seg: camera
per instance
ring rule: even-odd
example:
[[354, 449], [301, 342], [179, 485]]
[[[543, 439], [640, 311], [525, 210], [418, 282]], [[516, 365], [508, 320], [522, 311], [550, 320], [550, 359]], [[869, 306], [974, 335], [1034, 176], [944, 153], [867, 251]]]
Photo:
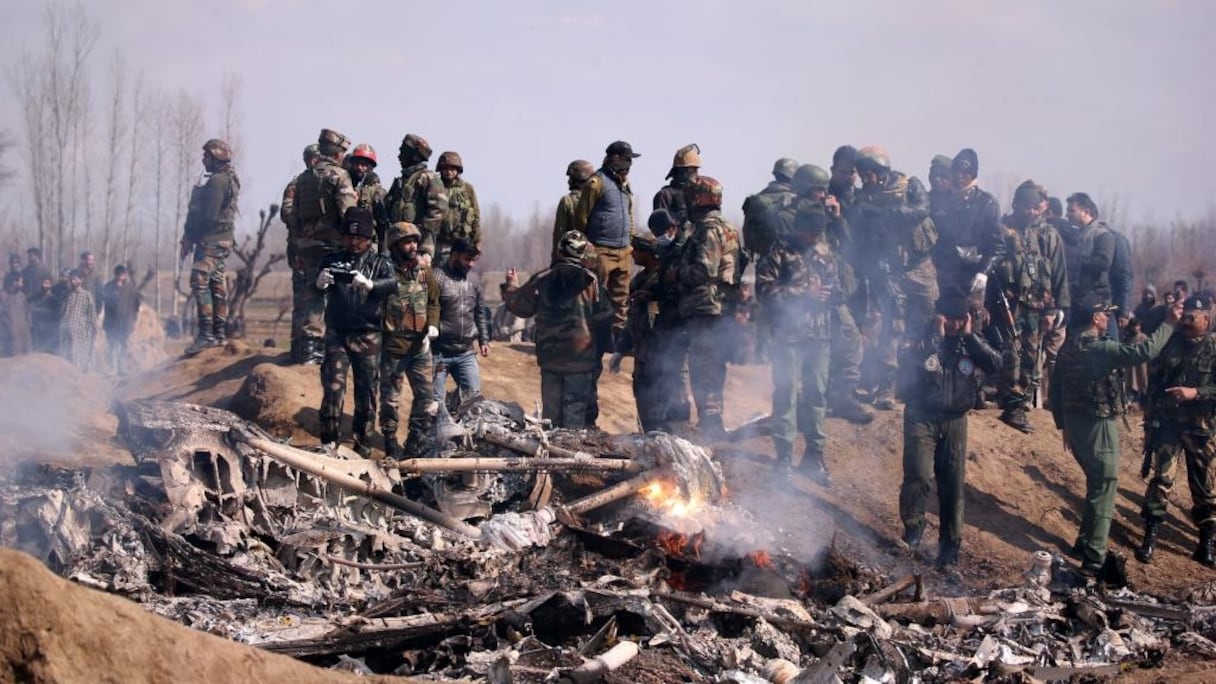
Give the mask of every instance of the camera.
[[355, 274], [354, 270], [331, 268], [329, 270], [333, 277], [335, 283], [345, 284], [349, 284], [353, 282]]

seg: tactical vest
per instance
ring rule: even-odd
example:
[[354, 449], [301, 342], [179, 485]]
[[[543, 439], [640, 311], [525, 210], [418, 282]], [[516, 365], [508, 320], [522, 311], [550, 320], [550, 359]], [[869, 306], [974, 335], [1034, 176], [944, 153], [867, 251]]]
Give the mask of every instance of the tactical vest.
[[445, 242], [454, 242], [457, 238], [472, 241], [477, 237], [474, 233], [474, 220], [476, 215], [473, 194], [469, 192], [469, 186], [465, 182], [458, 180], [447, 188], [448, 192], [449, 206], [440, 231], [439, 240]]
[[601, 195], [592, 210], [588, 219], [586, 234], [589, 241], [594, 245], [621, 249], [629, 244], [631, 219], [630, 214], [630, 200], [628, 195], [616, 181], [601, 170], [595, 175], [600, 179]]
[[1000, 282], [1013, 290], [1017, 302], [1029, 308], [1039, 310], [1056, 306], [1052, 290], [1052, 265], [1043, 252], [1050, 237], [1046, 224], [1036, 223], [1021, 231], [1006, 224], [1005, 230], [1012, 233], [1006, 241], [1012, 246], [997, 270]]
[[1216, 333], [1208, 333], [1201, 342], [1191, 343], [1176, 332], [1167, 343], [1156, 361], [1158, 365], [1153, 384], [1153, 403], [1158, 406], [1157, 415], [1189, 432], [1210, 433], [1214, 428], [1213, 422], [1216, 405], [1208, 401], [1176, 402], [1161, 394], [1165, 388], [1181, 386], [1199, 388], [1216, 384], [1213, 373], [1216, 368]]
[[1069, 334], [1059, 354], [1051, 385], [1061, 388], [1062, 411], [1067, 412], [1077, 412], [1097, 418], [1107, 418], [1123, 414], [1126, 405], [1122, 382], [1117, 371], [1113, 370], [1098, 378], [1092, 378], [1088, 370], [1087, 352], [1100, 338], [1091, 335]]
[[[188, 206], [187, 225], [197, 242], [213, 242], [232, 241], [234, 237], [234, 225], [237, 212], [240, 183], [232, 167], [228, 165], [214, 172], [201, 183], [193, 188]], [[207, 194], [219, 192], [224, 194], [221, 207], [214, 220], [198, 218], [199, 206], [207, 204]]]
[[417, 199], [420, 187], [425, 187], [431, 182], [437, 182], [437, 179], [433, 178], [424, 164], [420, 164], [407, 176], [403, 175], [398, 181], [399, 194], [392, 198], [391, 217], [393, 221], [404, 221], [417, 224], [420, 213]]
[[426, 332], [427, 324], [428, 288], [431, 276], [430, 269], [420, 267], [403, 272], [401, 268], [395, 266], [394, 270], [398, 288], [386, 299], [384, 330], [388, 337], [398, 336], [413, 339], [419, 337]]
[[744, 216], [743, 237], [747, 248], [752, 254], [753, 259], [757, 259], [766, 254], [775, 242], [788, 238], [782, 231], [778, 217], [779, 213], [795, 204], [795, 195], [791, 190], [778, 187], [773, 183], [763, 191], [747, 198], [743, 205]]
[[333, 205], [332, 199], [326, 191], [325, 184], [320, 172], [324, 167], [333, 163], [323, 159], [318, 161], [314, 167], [301, 173], [296, 179], [295, 202], [296, 219], [301, 223], [307, 223], [314, 222], [323, 217], [336, 215], [336, 209]]

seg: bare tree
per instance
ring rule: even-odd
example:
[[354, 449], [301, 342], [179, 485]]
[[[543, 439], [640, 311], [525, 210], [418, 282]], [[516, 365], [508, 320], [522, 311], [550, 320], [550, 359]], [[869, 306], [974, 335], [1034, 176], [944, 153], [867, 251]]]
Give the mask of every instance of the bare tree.
[[126, 62], [121, 52], [116, 52], [111, 66], [112, 88], [109, 117], [107, 124], [107, 148], [102, 151], [107, 162], [104, 205], [102, 217], [102, 229], [101, 262], [106, 265], [110, 264], [115, 218], [117, 209], [120, 168], [120, 153], [128, 133], [125, 107], [127, 72]]
[[[165, 178], [171, 152], [171, 109], [162, 96], [157, 102], [153, 114], [155, 143], [153, 155], [154, 199], [154, 210], [153, 214], [154, 230], [152, 267], [158, 272], [162, 272], [164, 252], [162, 245], [163, 226], [164, 220], [163, 209], [166, 187]], [[158, 316], [163, 312], [161, 280], [156, 278], [154, 288], [155, 305]]]
[[[176, 173], [175, 208], [173, 225], [174, 237], [181, 230], [188, 205], [190, 194], [194, 184], [195, 172], [200, 162], [204, 118], [203, 105], [196, 99], [184, 91], [179, 93], [173, 105], [171, 117], [171, 140]], [[173, 260], [178, 258], [177, 241], [170, 241], [168, 248], [172, 254]], [[179, 317], [179, 299], [175, 295], [173, 306], [174, 315]], [[188, 295], [187, 291], [182, 291], [179, 278], [178, 293]], [[158, 224], [158, 232], [163, 227]], [[160, 241], [158, 233], [158, 245]]]
[[240, 102], [243, 91], [243, 79], [236, 71], [226, 71], [223, 77], [221, 85], [220, 110], [219, 114], [222, 125], [222, 137], [231, 147], [234, 165], [241, 154], [241, 136], [240, 132], [241, 122]]
[[270, 273], [274, 265], [286, 259], [286, 253], [272, 253], [259, 267], [258, 263], [266, 247], [266, 236], [278, 213], [279, 208], [278, 204], [271, 204], [268, 209], [259, 211], [259, 227], [255, 238], [247, 234], [240, 245], [234, 245], [233, 254], [243, 263], [237, 272], [236, 280], [229, 295], [229, 305], [228, 334], [233, 337], [244, 337], [246, 329], [245, 322], [245, 311], [248, 303], [255, 293], [263, 278]]
[[126, 205], [120, 238], [121, 252], [125, 255], [131, 255], [131, 235], [139, 236], [140, 232], [135, 224], [135, 202], [138, 195], [138, 171], [140, 166], [142, 133], [147, 113], [147, 104], [144, 92], [144, 77], [141, 72], [136, 79], [132, 94], [130, 107], [131, 115], [131, 133], [129, 147], [129, 166], [127, 176], [127, 188]]
[[8, 130], [0, 130], [0, 189], [4, 188], [12, 181], [15, 176], [15, 171], [6, 164], [6, 157], [15, 145], [14, 138]]

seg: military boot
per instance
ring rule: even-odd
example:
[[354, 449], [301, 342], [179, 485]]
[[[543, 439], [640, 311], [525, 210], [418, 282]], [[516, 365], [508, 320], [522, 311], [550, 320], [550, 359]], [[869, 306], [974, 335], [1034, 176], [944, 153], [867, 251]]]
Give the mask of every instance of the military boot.
[[808, 445], [804, 451], [802, 458], [798, 466], [798, 470], [812, 480], [825, 487], [830, 486], [831, 482], [829, 474], [822, 453], [813, 447]]
[[1008, 408], [1003, 411], [999, 419], [1006, 424], [1024, 433], [1029, 434], [1034, 432], [1034, 427], [1029, 423], [1028, 413], [1025, 407], [1021, 405], [1016, 405]]
[[324, 358], [324, 350], [322, 340], [315, 338], [304, 338], [302, 347], [305, 365], [322, 365]]
[[913, 554], [919, 550], [923, 539], [924, 530], [923, 525], [910, 525], [905, 527], [904, 533], [902, 537], [902, 541]]
[[720, 440], [726, 437], [721, 415], [719, 414], [708, 414], [700, 417], [697, 425], [697, 429], [699, 434], [706, 439], [711, 440]]
[[779, 468], [789, 469], [793, 467], [792, 454], [793, 446], [784, 442], [774, 442], [774, 452], [776, 457], [776, 461]]
[[184, 351], [186, 356], [193, 356], [210, 347], [215, 346], [215, 340], [213, 332], [213, 325], [211, 317], [200, 317], [198, 323], [198, 331], [194, 343]]
[[216, 318], [213, 329], [214, 346], [225, 346], [227, 341], [227, 320]]
[[892, 369], [885, 369], [882, 374], [882, 378], [875, 394], [874, 406], [879, 410], [888, 411], [896, 409], [895, 384], [895, 371]]
[[1199, 541], [1197, 546], [1191, 558], [1208, 567], [1216, 567], [1216, 525], [1208, 523], [1201, 526], [1199, 530]]
[[947, 569], [957, 565], [959, 561], [960, 551], [959, 547], [950, 543], [944, 543], [939, 548], [939, 553], [936, 562], [937, 569]]
[[1137, 560], [1143, 563], [1149, 563], [1154, 555], [1158, 535], [1159, 519], [1151, 518], [1145, 520], [1145, 527], [1143, 540], [1141, 545], [1135, 550], [1134, 554]]
[[337, 444], [340, 434], [338, 421], [322, 420], [320, 428], [320, 441], [324, 444]]
[[870, 424], [874, 419], [873, 413], [860, 402], [851, 395], [847, 395], [840, 398], [835, 404], [833, 408], [833, 412], [834, 416], [841, 418], [851, 423], [862, 425]]

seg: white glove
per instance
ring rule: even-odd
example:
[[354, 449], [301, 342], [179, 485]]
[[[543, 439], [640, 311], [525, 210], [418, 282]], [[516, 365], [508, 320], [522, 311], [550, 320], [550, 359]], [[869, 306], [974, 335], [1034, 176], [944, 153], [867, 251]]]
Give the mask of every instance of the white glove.
[[439, 331], [437, 327], [433, 326], [428, 326], [426, 334], [427, 339], [431, 339], [435, 338], [439, 336]]
[[325, 290], [335, 282], [333, 275], [328, 269], [322, 269], [319, 274], [315, 282], [317, 288], [321, 290]]
[[353, 286], [357, 289], [365, 293], [370, 292], [373, 287], [373, 281], [362, 273], [356, 273], [352, 281]]
[[1064, 310], [1055, 310], [1051, 317], [1052, 326], [1051, 327], [1052, 330], [1057, 330], [1063, 327], [1064, 321]]
[[424, 267], [430, 267], [432, 260], [432, 255], [428, 253], [422, 253], [418, 255], [417, 260], [420, 265]]
[[611, 357], [609, 365], [609, 369], [612, 374], [618, 374], [620, 371], [623, 358], [623, 354], [619, 352], [615, 352]]
[[985, 291], [988, 278], [986, 274], [981, 272], [976, 274], [971, 281], [970, 288], [971, 293], [979, 293]]
[[430, 337], [423, 337], [421, 343], [420, 349], [421, 353], [428, 356], [431, 352]]

